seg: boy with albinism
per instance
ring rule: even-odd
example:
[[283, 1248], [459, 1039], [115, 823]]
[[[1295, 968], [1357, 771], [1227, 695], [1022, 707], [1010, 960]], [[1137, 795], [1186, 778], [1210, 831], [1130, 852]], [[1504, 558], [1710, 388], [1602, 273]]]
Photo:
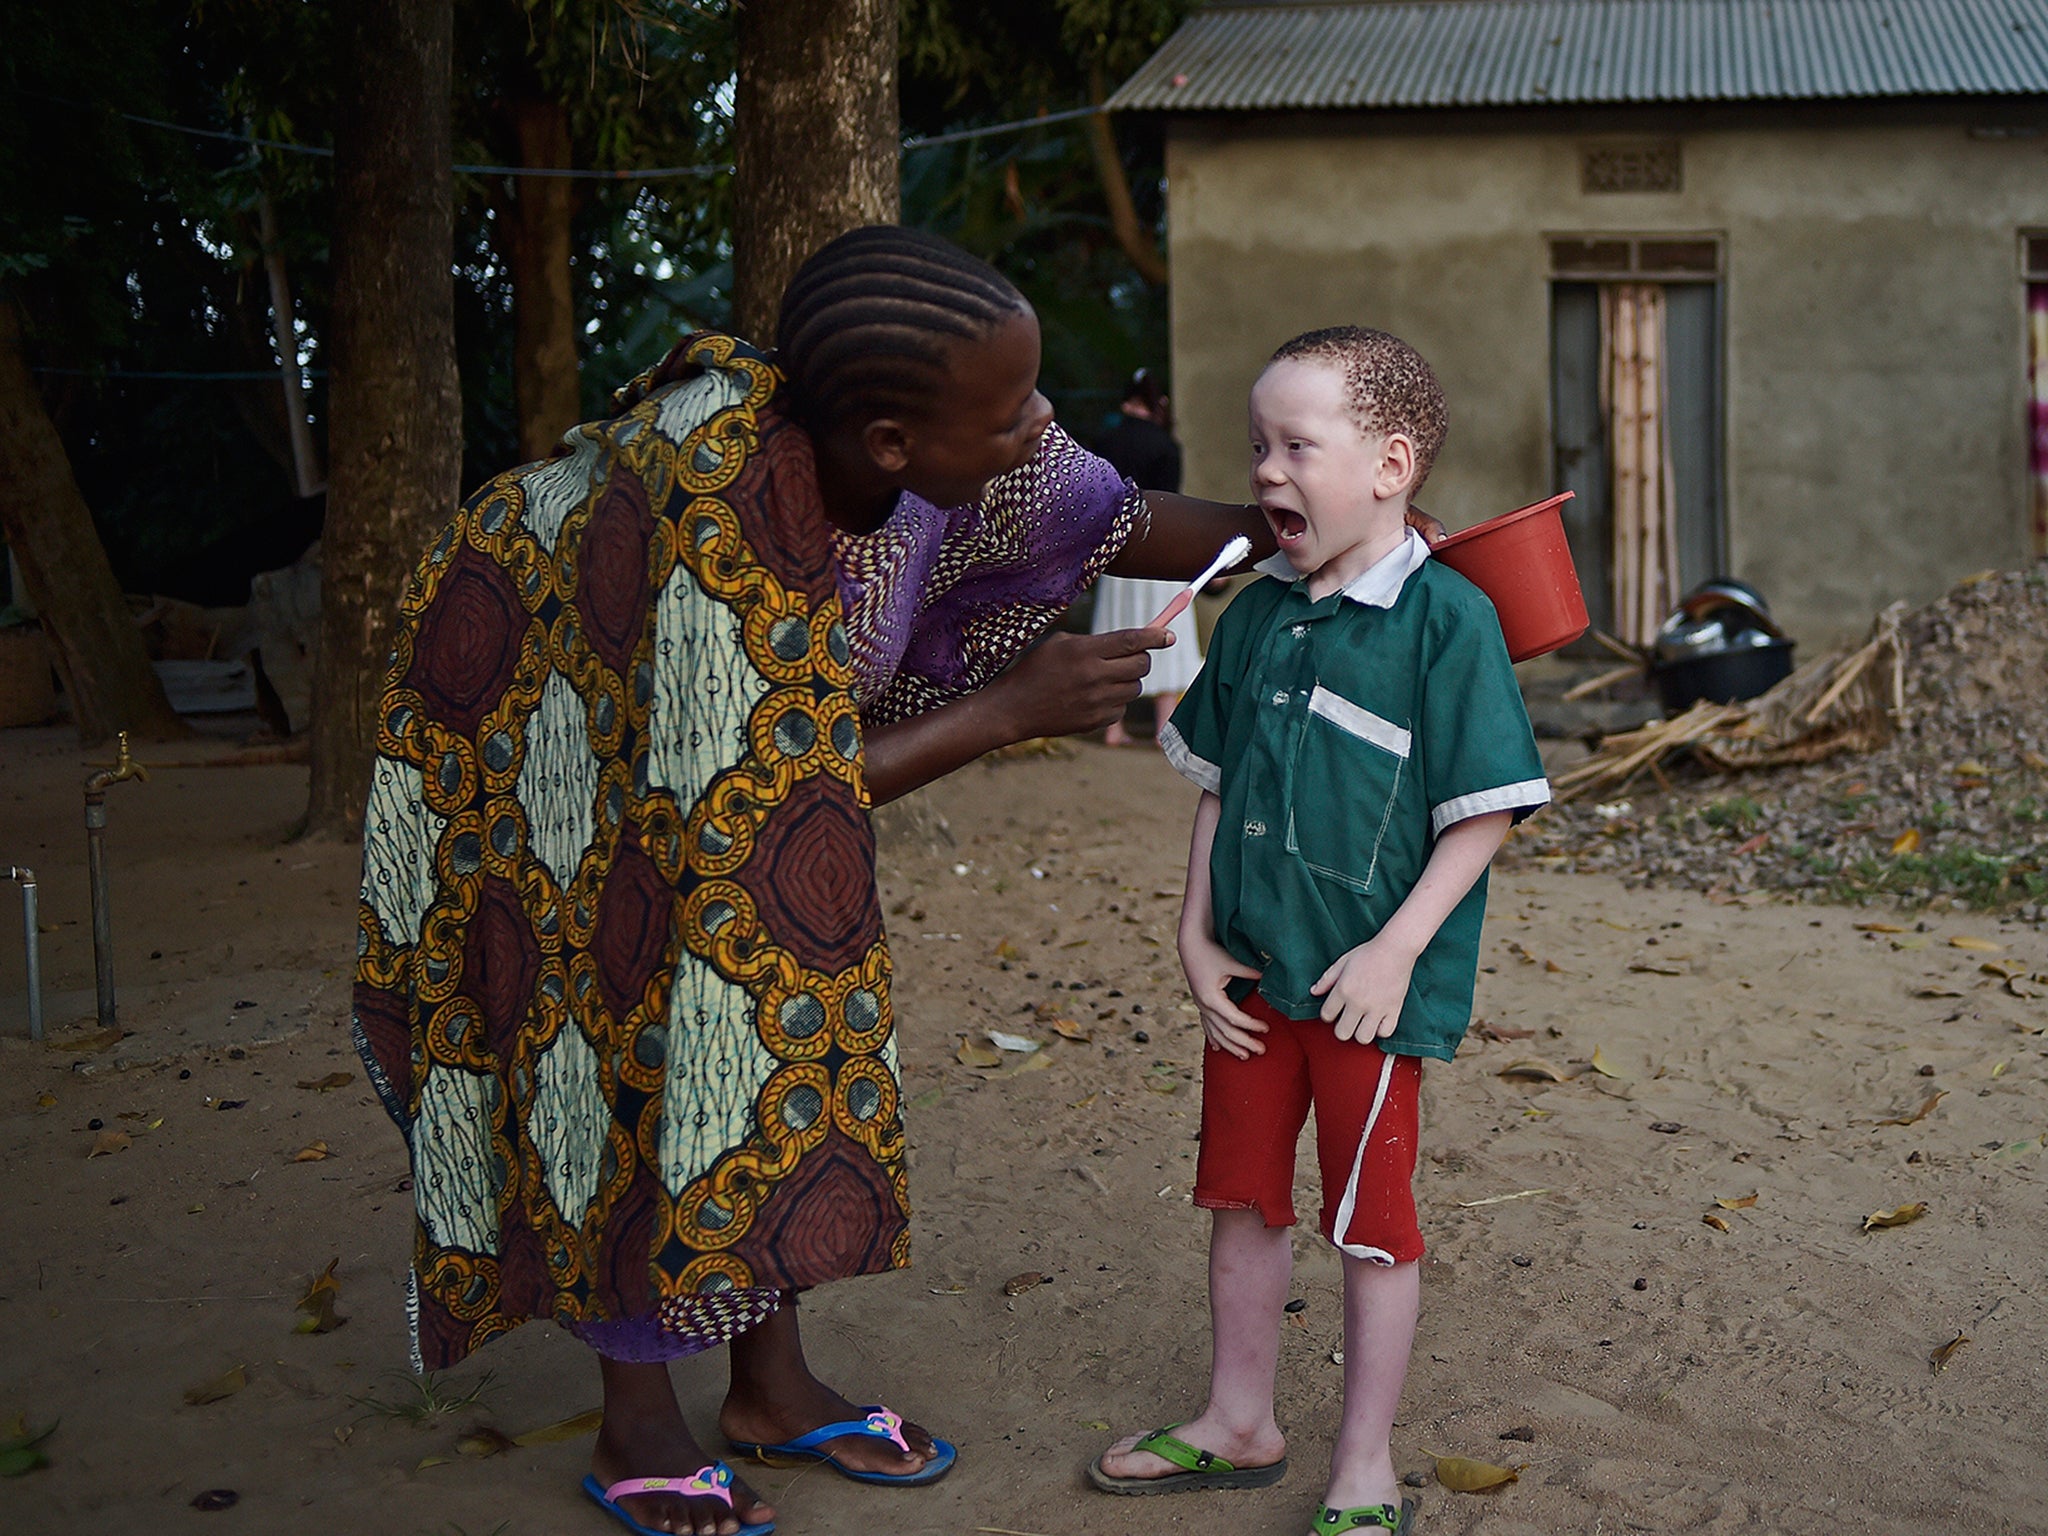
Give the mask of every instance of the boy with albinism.
[[1209, 1401], [1197, 1418], [1110, 1447], [1089, 1470], [1099, 1488], [1122, 1494], [1268, 1486], [1285, 1475], [1286, 1444], [1273, 1412], [1280, 1329], [1290, 1281], [1294, 1146], [1312, 1103], [1323, 1192], [1320, 1229], [1344, 1256], [1344, 1412], [1314, 1533], [1410, 1529], [1416, 1505], [1401, 1498], [1389, 1443], [1418, 1315], [1421, 1241], [1413, 1192], [1422, 1059], [1451, 1059], [1469, 1024], [1489, 863], [1513, 823], [1551, 798], [1495, 613], [1481, 591], [1436, 561], [1403, 517], [1441, 447], [1448, 423], [1440, 385], [1416, 350], [1385, 332], [1342, 326], [1303, 334], [1278, 349], [1250, 393], [1252, 487], [1281, 547], [1221, 617], [1204, 668], [1162, 735], [1169, 760], [1200, 788], [1178, 947], [1205, 1032], [1202, 1135], [1194, 1203], [1213, 1212], [1210, 1259], [1213, 1353]]

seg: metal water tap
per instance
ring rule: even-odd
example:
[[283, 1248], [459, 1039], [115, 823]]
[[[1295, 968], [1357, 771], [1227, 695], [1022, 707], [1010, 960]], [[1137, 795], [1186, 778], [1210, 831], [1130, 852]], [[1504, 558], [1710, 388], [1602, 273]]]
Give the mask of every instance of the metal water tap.
[[148, 777], [147, 767], [131, 758], [128, 734], [124, 731], [117, 733], [117, 758], [115, 763], [92, 774], [85, 783], [85, 791], [89, 799], [114, 783], [130, 779], [146, 781]]
[[147, 781], [147, 767], [131, 758], [127, 732], [117, 734], [117, 760], [111, 765], [96, 771], [85, 781], [84, 792], [95, 962], [98, 1020], [102, 1028], [118, 1028], [113, 980], [110, 912], [103, 836], [106, 825], [105, 791], [113, 784], [126, 780]]

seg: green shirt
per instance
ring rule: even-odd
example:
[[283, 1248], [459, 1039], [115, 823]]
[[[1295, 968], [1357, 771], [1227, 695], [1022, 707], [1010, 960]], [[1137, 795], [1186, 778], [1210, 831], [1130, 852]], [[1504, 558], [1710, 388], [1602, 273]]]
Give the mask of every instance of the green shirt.
[[[1278, 557], [1259, 568], [1274, 577], [1243, 590], [1221, 617], [1201, 672], [1161, 735], [1174, 767], [1222, 802], [1210, 863], [1216, 938], [1236, 959], [1263, 972], [1256, 988], [1279, 1012], [1301, 1020], [1318, 1016], [1322, 1001], [1309, 990], [1337, 957], [1376, 934], [1414, 888], [1443, 829], [1473, 816], [1507, 809], [1520, 821], [1551, 796], [1496, 615], [1480, 589], [1433, 559], [1413, 532], [1406, 543], [1343, 590], [1317, 601]], [[1483, 873], [1418, 958], [1397, 1029], [1383, 1044], [1396, 1053], [1451, 1058], [1469, 1024], [1487, 882]]]

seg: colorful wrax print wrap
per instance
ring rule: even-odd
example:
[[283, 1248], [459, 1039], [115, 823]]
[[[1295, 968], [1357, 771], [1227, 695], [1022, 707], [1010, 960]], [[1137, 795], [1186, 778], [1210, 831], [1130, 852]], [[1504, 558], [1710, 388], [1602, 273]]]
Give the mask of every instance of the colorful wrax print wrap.
[[770, 362], [727, 336], [696, 335], [620, 394], [613, 416], [572, 430], [555, 458], [499, 476], [466, 504], [413, 574], [380, 706], [359, 915], [354, 1030], [369, 1076], [409, 1142], [417, 1211], [412, 1284], [416, 1364], [437, 1370], [533, 1316], [586, 1326], [659, 1316], [688, 1348], [722, 1341], [771, 1313], [779, 1292], [906, 1264], [908, 1204], [887, 954], [875, 890], [853, 666], [808, 439], [775, 405], [780, 379]]

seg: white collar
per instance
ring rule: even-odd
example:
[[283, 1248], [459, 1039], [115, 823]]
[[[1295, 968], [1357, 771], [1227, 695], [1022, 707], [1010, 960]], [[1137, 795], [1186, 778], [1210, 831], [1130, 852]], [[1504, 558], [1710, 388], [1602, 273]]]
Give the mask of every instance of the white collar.
[[[1410, 527], [1403, 543], [1342, 588], [1340, 595], [1361, 604], [1386, 609], [1391, 608], [1399, 597], [1407, 581], [1430, 555], [1429, 545], [1419, 533]], [[1257, 572], [1291, 583], [1304, 579], [1293, 568], [1284, 554], [1276, 554], [1252, 568]]]

